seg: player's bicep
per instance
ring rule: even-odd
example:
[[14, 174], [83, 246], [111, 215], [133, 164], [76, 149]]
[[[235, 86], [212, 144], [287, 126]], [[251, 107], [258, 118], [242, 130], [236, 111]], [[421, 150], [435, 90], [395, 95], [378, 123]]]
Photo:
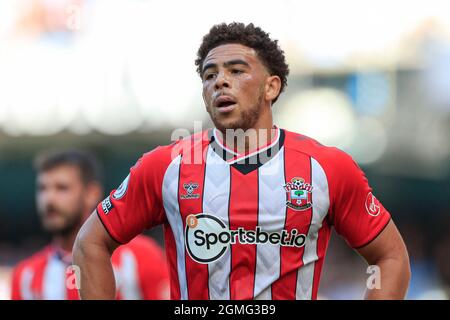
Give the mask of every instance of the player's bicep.
[[370, 264], [375, 264], [379, 261], [385, 259], [400, 259], [407, 258], [407, 254], [406, 247], [400, 234], [393, 221], [391, 219], [387, 225], [379, 235], [368, 244], [362, 247], [357, 249], [358, 253], [365, 258], [366, 261]]
[[89, 245], [102, 247], [106, 247], [111, 254], [120, 244], [109, 233], [103, 224], [98, 215], [96, 209], [89, 217], [85, 222], [79, 232], [77, 238], [77, 243], [83, 246], [89, 246]]
[[331, 192], [332, 200], [332, 214], [331, 221], [334, 226], [337, 233], [344, 237], [348, 244], [354, 248], [359, 248], [365, 246], [378, 236], [388, 224], [391, 217], [389, 213], [374, 195], [366, 177], [364, 173], [349, 155], [339, 151], [336, 155], [335, 172], [332, 178]]

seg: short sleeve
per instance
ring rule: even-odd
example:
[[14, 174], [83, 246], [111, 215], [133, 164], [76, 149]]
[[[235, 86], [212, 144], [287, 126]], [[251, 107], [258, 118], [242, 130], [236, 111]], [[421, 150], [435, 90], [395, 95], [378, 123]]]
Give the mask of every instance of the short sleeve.
[[110, 193], [108, 197], [97, 206], [97, 213], [107, 231], [113, 239], [122, 244], [127, 243], [145, 229], [164, 223], [165, 217], [162, 201], [162, 183], [165, 171], [170, 161], [170, 155], [168, 155], [164, 147], [159, 147], [154, 150], [146, 154], [138, 160], [136, 164], [131, 168], [129, 174], [118, 188]]
[[333, 168], [330, 179], [330, 197], [331, 201], [330, 206], [331, 212], [330, 217], [337, 233], [344, 237], [348, 244], [354, 248], [359, 248], [368, 244], [373, 240], [384, 230], [391, 218], [390, 214], [377, 199], [374, 194], [364, 173], [350, 156], [336, 148], [333, 163]]

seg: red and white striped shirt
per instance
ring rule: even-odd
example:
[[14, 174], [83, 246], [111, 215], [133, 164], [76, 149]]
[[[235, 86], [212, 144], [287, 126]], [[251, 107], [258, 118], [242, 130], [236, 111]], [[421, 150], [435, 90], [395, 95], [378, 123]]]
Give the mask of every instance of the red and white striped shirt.
[[[137, 300], [144, 299], [148, 300], [169, 299], [169, 282], [168, 271], [163, 251], [155, 241], [145, 236], [138, 236], [127, 244], [117, 248], [111, 257], [116, 280], [117, 298], [125, 300]], [[78, 292], [74, 284], [74, 269], [68, 268], [71, 264], [71, 254], [63, 252], [54, 246], [50, 245], [19, 264], [13, 271], [11, 298], [15, 300], [79, 300]]]
[[364, 174], [350, 156], [335, 148], [326, 147], [308, 137], [278, 128], [274, 141], [255, 152], [243, 156], [225, 147], [213, 130], [205, 131], [167, 146], [159, 147], [143, 156], [130, 171], [123, 184], [97, 207], [98, 214], [111, 236], [119, 242], [126, 243], [144, 229], [163, 223], [171, 280], [171, 299], [316, 299], [321, 271], [330, 235], [331, 225], [354, 248], [364, 246], [374, 239], [389, 222], [391, 216], [373, 195]]

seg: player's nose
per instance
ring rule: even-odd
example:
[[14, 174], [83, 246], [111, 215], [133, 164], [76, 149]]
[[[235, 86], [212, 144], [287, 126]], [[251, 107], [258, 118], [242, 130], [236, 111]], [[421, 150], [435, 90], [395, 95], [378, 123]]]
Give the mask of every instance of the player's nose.
[[225, 87], [225, 88], [229, 88], [230, 86], [229, 80], [224, 72], [219, 72], [216, 77], [215, 88], [217, 90], [219, 90]]

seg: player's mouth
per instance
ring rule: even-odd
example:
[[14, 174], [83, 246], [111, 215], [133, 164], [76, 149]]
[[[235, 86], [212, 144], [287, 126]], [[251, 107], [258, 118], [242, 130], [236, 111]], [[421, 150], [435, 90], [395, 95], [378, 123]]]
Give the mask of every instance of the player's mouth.
[[214, 106], [217, 110], [218, 112], [222, 113], [226, 113], [231, 111], [235, 108], [237, 107], [236, 99], [230, 96], [226, 95], [222, 95], [220, 96], [214, 100]]

